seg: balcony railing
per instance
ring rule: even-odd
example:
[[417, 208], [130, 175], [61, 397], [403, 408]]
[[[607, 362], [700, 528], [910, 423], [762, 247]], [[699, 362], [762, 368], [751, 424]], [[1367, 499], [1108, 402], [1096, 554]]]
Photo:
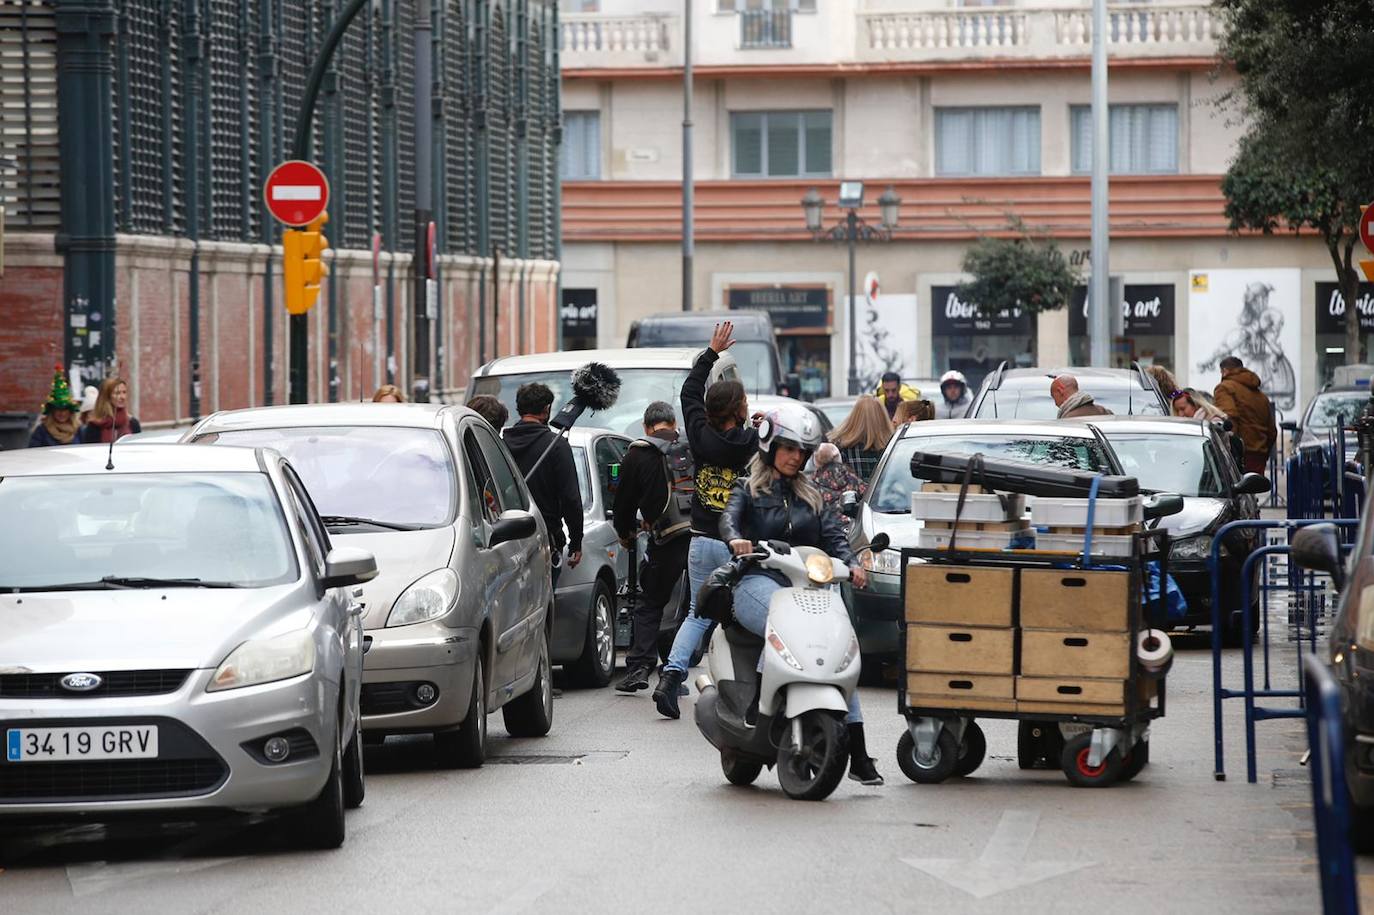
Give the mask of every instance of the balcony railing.
[[867, 50], [882, 52], [918, 51], [1022, 47], [1027, 44], [1029, 14], [1024, 12], [950, 10], [927, 13], [886, 13], [865, 15], [866, 25]]
[[581, 67], [642, 65], [656, 63], [667, 64], [666, 56], [670, 48], [670, 24], [676, 17], [652, 14], [633, 16], [620, 16], [593, 14], [569, 14], [562, 18], [562, 52], [565, 66], [572, 65]]
[[755, 10], [744, 10], [739, 13], [740, 27], [740, 49], [786, 49], [792, 47], [792, 11], [788, 9], [759, 9]]
[[[1212, 10], [1208, 5], [1160, 6], [1150, 8], [1110, 8], [1108, 14], [1108, 39], [1111, 44], [1212, 44], [1218, 36]], [[1056, 38], [1061, 46], [1090, 46], [1092, 42], [1092, 14], [1090, 10], [1056, 11]]]

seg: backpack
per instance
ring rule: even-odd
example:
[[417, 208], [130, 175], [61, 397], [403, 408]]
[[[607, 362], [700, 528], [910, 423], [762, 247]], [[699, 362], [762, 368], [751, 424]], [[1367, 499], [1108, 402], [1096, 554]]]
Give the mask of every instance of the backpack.
[[653, 436], [632, 441], [631, 447], [651, 447], [658, 450], [664, 462], [665, 475], [668, 482], [665, 508], [651, 528], [655, 541], [661, 543], [691, 529], [691, 506], [695, 490], [695, 466], [691, 450], [685, 436], [680, 435], [676, 441], [669, 441]]

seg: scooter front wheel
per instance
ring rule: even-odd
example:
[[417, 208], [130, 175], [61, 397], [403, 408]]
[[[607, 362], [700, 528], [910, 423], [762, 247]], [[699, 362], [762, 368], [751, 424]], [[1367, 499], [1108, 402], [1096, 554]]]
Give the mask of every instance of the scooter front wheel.
[[803, 713], [799, 719], [801, 741], [799, 746], [792, 746], [790, 734], [779, 747], [777, 766], [779, 781], [784, 792], [793, 799], [808, 800], [823, 800], [833, 792], [843, 778], [849, 764], [848, 735], [842, 715], [837, 712], [814, 710]]

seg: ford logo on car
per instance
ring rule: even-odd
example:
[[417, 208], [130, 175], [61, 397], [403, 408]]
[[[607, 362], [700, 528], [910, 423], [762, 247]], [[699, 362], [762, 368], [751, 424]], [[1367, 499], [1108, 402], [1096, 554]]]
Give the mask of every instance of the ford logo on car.
[[91, 691], [99, 687], [104, 682], [98, 674], [82, 672], [65, 675], [60, 681], [60, 685], [68, 691], [81, 692]]

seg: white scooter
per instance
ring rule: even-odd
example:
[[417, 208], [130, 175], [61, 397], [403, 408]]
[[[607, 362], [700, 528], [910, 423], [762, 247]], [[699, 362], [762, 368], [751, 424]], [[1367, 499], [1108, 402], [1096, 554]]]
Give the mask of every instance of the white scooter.
[[[697, 678], [696, 724], [708, 741], [719, 750], [725, 779], [736, 785], [751, 785], [765, 766], [777, 766], [780, 785], [794, 799], [821, 800], [829, 796], [842, 780], [850, 761], [845, 719], [850, 698], [857, 687], [861, 666], [859, 644], [838, 586], [849, 577], [849, 568], [819, 549], [772, 542], [757, 544], [755, 552], [731, 561], [729, 583], [707, 584], [698, 600], [701, 614], [716, 619], [728, 618], [732, 587], [752, 565], [784, 574], [791, 584], [772, 595], [764, 640], [737, 624], [718, 626], [710, 644], [708, 673]], [[756, 671], [761, 651], [764, 661], [756, 722], [751, 726], [745, 719], [759, 683]], [[879, 534], [868, 548], [879, 552], [887, 547], [887, 535]]]

